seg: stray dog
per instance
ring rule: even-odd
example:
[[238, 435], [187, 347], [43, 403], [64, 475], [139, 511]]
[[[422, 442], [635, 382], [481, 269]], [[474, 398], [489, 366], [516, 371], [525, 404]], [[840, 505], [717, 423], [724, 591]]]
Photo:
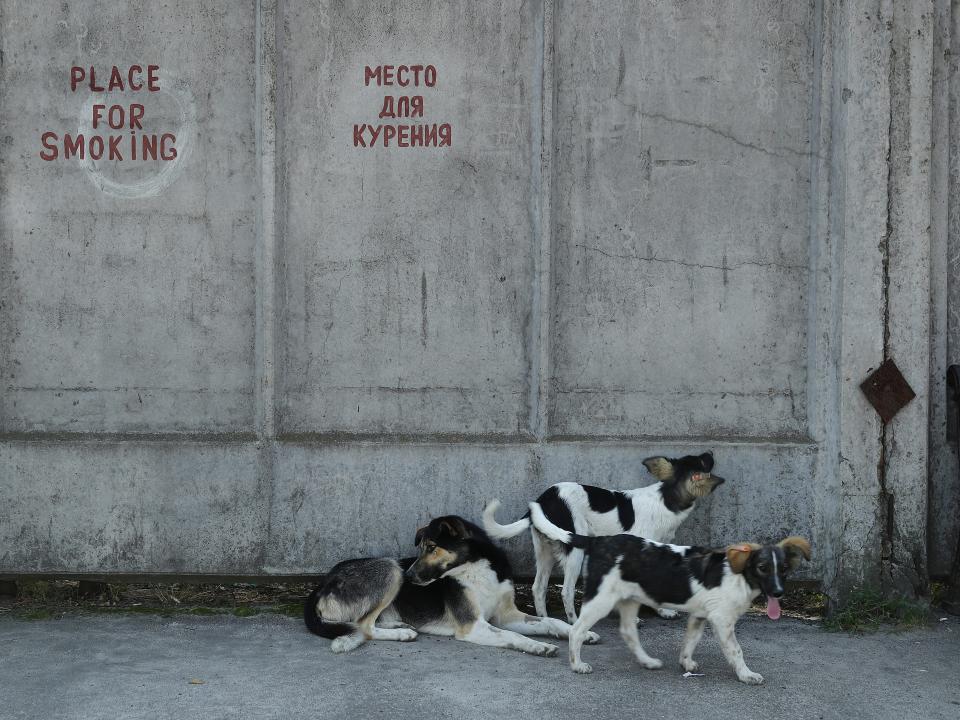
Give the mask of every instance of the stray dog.
[[785, 575], [804, 559], [810, 560], [810, 544], [801, 537], [789, 537], [774, 545], [738, 544], [724, 550], [668, 545], [629, 535], [589, 537], [568, 532], [551, 523], [536, 503], [530, 503], [531, 518], [536, 528], [551, 539], [584, 549], [589, 556], [584, 603], [569, 639], [570, 668], [579, 674], [592, 672], [591, 666], [581, 660], [580, 652], [585, 632], [616, 607], [619, 611], [621, 636], [641, 664], [648, 669], [662, 668], [662, 661], [647, 655], [640, 643], [637, 628], [638, 609], [641, 604], [655, 608], [668, 607], [690, 613], [679, 662], [688, 673], [699, 667], [691, 656], [702, 637], [705, 621], [710, 621], [726, 658], [741, 682], [760, 685], [764, 677], [748, 669], [735, 633], [735, 623], [761, 593], [767, 598], [767, 615], [774, 620], [780, 617], [779, 598], [783, 595]]
[[[304, 611], [305, 626], [313, 633], [332, 640], [331, 649], [335, 652], [347, 652], [370, 640], [414, 641], [418, 632], [450, 636], [475, 644], [506, 648], [543, 656], [555, 656], [558, 647], [525, 636], [538, 635], [567, 638], [572, 626], [559, 620], [528, 615], [516, 608], [511, 568], [505, 553], [493, 543], [482, 529], [455, 515], [436, 518], [415, 533], [419, 556], [401, 562], [388, 558], [367, 558], [344, 561], [335, 566], [306, 600]], [[585, 636], [587, 642], [599, 641], [592, 631]]]
[[[665, 542], [671, 541], [678, 527], [691, 512], [697, 499], [707, 496], [726, 480], [710, 473], [715, 462], [710, 452], [695, 456], [687, 456], [675, 459], [658, 456], [645, 459], [643, 463], [659, 482], [645, 487], [620, 492], [572, 482], [557, 483], [542, 493], [535, 502], [553, 524], [565, 530], [583, 535], [598, 536], [626, 533]], [[562, 562], [564, 566], [562, 593], [563, 604], [568, 621], [574, 623], [577, 617], [574, 600], [575, 587], [582, 568], [584, 554], [581, 549], [554, 542], [531, 527], [536, 564], [533, 594], [537, 615], [547, 616], [546, 593], [554, 561]], [[491, 537], [499, 539], [513, 537], [530, 526], [529, 512], [519, 520], [507, 525], [500, 525], [495, 518], [500, 500], [491, 500], [483, 514], [484, 529]], [[661, 611], [663, 617], [675, 617], [675, 612]]]

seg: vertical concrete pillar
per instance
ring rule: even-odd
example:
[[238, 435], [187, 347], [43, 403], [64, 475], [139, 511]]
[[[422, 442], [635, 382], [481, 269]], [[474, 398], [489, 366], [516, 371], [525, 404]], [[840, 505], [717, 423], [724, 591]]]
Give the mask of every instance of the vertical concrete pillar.
[[927, 582], [926, 539], [928, 484], [928, 423], [930, 407], [930, 273], [932, 94], [934, 2], [927, 0], [895, 0], [892, 7], [891, 46], [889, 65], [890, 118], [889, 122], [887, 230], [885, 234], [885, 309], [884, 356], [895, 361], [917, 395], [884, 429], [884, 465], [879, 469], [882, 528], [882, 587], [893, 594], [923, 593]]

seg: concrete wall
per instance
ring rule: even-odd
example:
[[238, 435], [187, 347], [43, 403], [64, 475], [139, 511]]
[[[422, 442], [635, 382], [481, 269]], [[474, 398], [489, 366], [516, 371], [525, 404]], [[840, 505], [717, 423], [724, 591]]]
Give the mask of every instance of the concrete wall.
[[[0, 96], [3, 106], [0, 184], [0, 572], [292, 573], [317, 571], [351, 554], [409, 552], [416, 525], [441, 512], [477, 517], [486, 499], [501, 497], [510, 516], [552, 481], [575, 480], [622, 488], [650, 482], [639, 461], [650, 454], [714, 450], [727, 485], [693, 514], [680, 539], [712, 543], [808, 534], [817, 552], [806, 574], [838, 595], [860, 582], [914, 590], [926, 575], [926, 484], [929, 351], [909, 352], [908, 337], [928, 332], [930, 276], [922, 208], [929, 208], [933, 3], [728, 0], [709, 2], [443, 2], [208, 2], [144, 3], [2, 2]], [[165, 92], [146, 98], [149, 127], [175, 127], [186, 150], [175, 164], [39, 160], [42, 130], [67, 131], [86, 121], [90, 92], [69, 92], [71, 64], [159, 63]], [[363, 83], [365, 65], [433, 63], [438, 83], [408, 92], [424, 97], [424, 122], [452, 125], [451, 147], [354, 147], [353, 124], [407, 121], [378, 119], [384, 95], [405, 92]], [[921, 396], [885, 429], [857, 386], [886, 357], [893, 357]], [[515, 541], [517, 564], [529, 571], [529, 543]]]
[[934, 150], [931, 177], [932, 190], [931, 255], [932, 278], [931, 297], [931, 414], [930, 441], [931, 445], [929, 519], [930, 572], [938, 576], [949, 573], [960, 530], [960, 470], [957, 459], [957, 445], [960, 434], [956, 419], [957, 408], [944, 381], [948, 365], [960, 363], [960, 212], [960, 77], [957, 72], [960, 55], [960, 4], [945, 0], [936, 3], [935, 28], [933, 103]]

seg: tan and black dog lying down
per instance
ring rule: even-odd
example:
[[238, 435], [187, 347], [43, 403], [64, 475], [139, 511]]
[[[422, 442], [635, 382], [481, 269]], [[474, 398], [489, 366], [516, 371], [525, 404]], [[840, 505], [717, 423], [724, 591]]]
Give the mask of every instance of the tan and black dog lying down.
[[761, 593], [767, 600], [767, 614], [772, 620], [780, 617], [779, 598], [783, 595], [785, 576], [804, 559], [810, 560], [810, 544], [801, 537], [789, 537], [775, 545], [737, 544], [722, 550], [665, 544], [626, 534], [590, 537], [568, 532], [549, 522], [537, 503], [530, 504], [532, 526], [549, 538], [585, 550], [588, 560], [587, 578], [581, 612], [570, 634], [569, 653], [571, 669], [580, 673], [592, 672], [591, 666], [581, 660], [580, 651], [586, 632], [615, 608], [619, 611], [621, 636], [641, 664], [648, 669], [662, 668], [662, 661], [648, 655], [640, 644], [637, 628], [637, 617], [640, 604], [657, 609], [664, 607], [690, 613], [680, 658], [681, 667], [692, 673], [698, 666], [692, 655], [702, 636], [705, 622], [710, 621], [726, 658], [741, 682], [760, 685], [764, 677], [748, 669], [735, 633], [735, 623]]
[[[389, 558], [367, 558], [344, 561], [335, 566], [308, 598], [303, 613], [309, 631], [332, 640], [331, 649], [335, 652], [349, 651], [369, 640], [411, 641], [417, 637], [417, 632], [450, 636], [476, 644], [507, 648], [544, 656], [556, 655], [557, 646], [526, 637], [536, 634], [566, 639], [572, 627], [561, 620], [527, 615], [516, 608], [511, 566], [504, 552], [493, 543], [482, 529], [457, 516], [436, 518], [416, 533], [417, 558], [399, 562]], [[597, 642], [596, 633], [586, 632], [582, 641]]]

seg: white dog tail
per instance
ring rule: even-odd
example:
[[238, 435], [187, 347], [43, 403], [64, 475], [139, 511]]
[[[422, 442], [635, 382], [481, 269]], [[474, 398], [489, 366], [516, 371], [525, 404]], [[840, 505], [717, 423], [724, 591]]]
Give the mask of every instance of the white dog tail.
[[562, 543], [578, 548], [588, 549], [591, 543], [592, 537], [581, 535], [571, 532], [565, 531], [548, 520], [538, 503], [532, 502], [529, 507], [530, 509], [530, 518], [532, 523], [535, 528], [550, 539]]
[[491, 538], [501, 539], [513, 537], [520, 534], [530, 526], [530, 518], [526, 515], [519, 520], [509, 524], [503, 525], [497, 522], [495, 518], [496, 511], [500, 506], [500, 500], [494, 499], [488, 503], [483, 513], [482, 520], [484, 529]]

